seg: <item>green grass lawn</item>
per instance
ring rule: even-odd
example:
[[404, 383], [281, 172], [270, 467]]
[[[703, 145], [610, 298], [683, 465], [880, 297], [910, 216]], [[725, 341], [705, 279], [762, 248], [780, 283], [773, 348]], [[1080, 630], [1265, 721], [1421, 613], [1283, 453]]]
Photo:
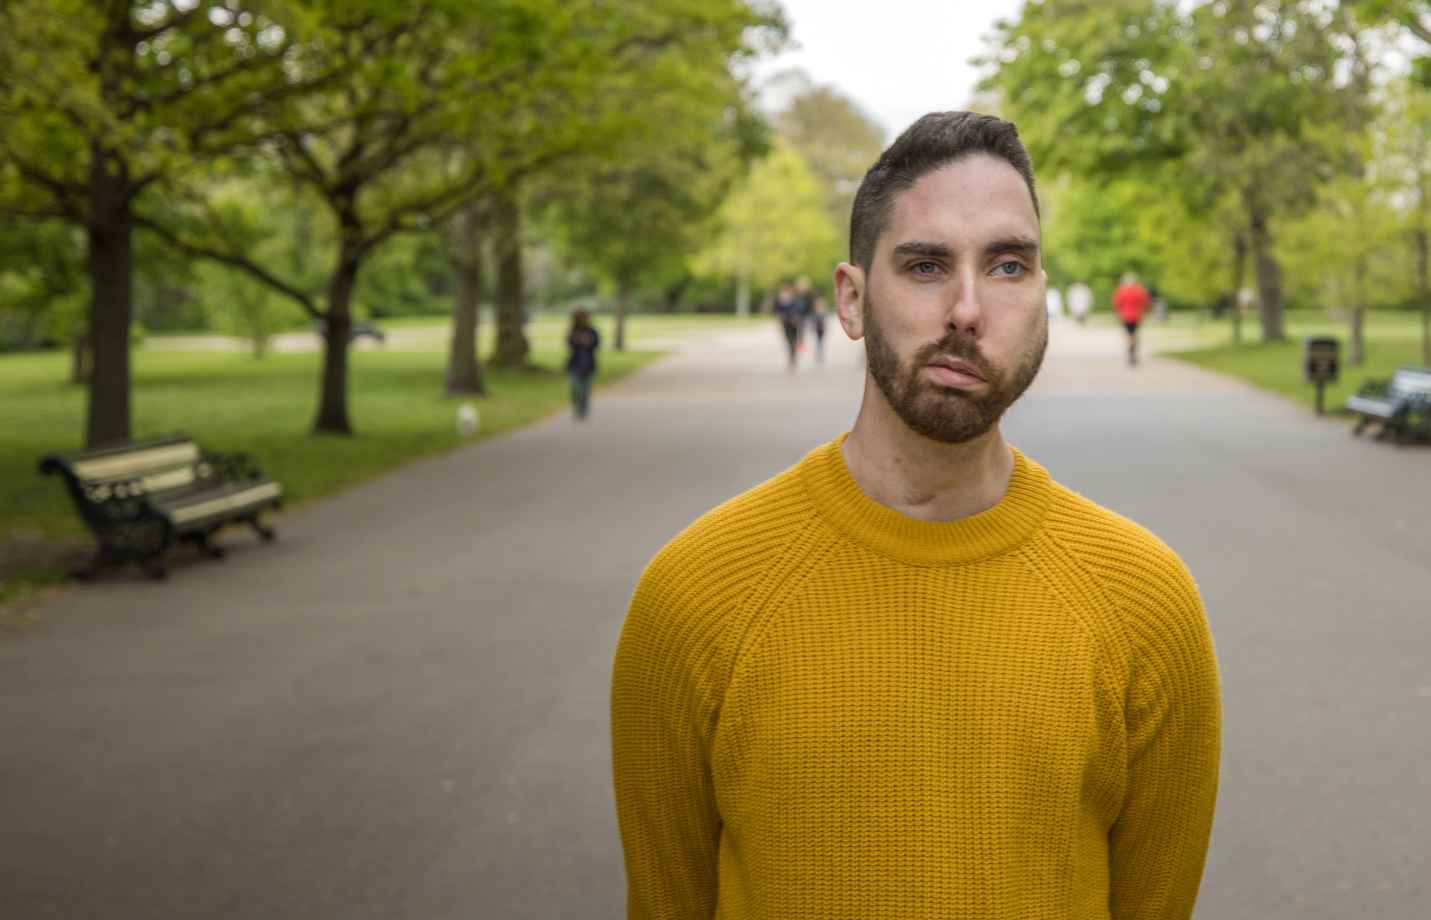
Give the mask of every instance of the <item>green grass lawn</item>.
[[[271, 354], [258, 362], [245, 353], [139, 350], [133, 354], [133, 430], [137, 439], [181, 430], [215, 451], [250, 451], [269, 475], [283, 484], [289, 505], [342, 490], [411, 459], [448, 449], [465, 440], [455, 432], [456, 407], [466, 399], [443, 397], [441, 390], [446, 355], [439, 347], [429, 351], [354, 350], [351, 357], [349, 408], [354, 437], [316, 436], [308, 433], [316, 410], [320, 366], [318, 353]], [[85, 532], [58, 477], [39, 476], [36, 461], [46, 452], [81, 446], [85, 391], [66, 382], [68, 356], [62, 352], [0, 356], [0, 524], [0, 599], [57, 576], [55, 568], [7, 561], [6, 544], [68, 545], [84, 540]], [[559, 370], [565, 358], [563, 319], [530, 323], [534, 362], [549, 369], [547, 373], [499, 372], [484, 368], [489, 397], [471, 400], [480, 411], [480, 439], [538, 420], [568, 403], [567, 382]], [[634, 349], [621, 353], [602, 348], [598, 384], [612, 381], [659, 356], [661, 351], [639, 348], [641, 340], [703, 334], [737, 325], [712, 316], [695, 323], [664, 317], [636, 317], [627, 328]]]
[[[771, 321], [769, 314], [758, 314], [743, 318], [725, 314], [641, 314], [627, 318], [627, 336], [639, 342], [640, 338], [664, 338], [741, 328], [753, 325], [768, 325]], [[535, 347], [545, 344], [557, 345], [564, 340], [570, 321], [568, 315], [557, 313], [540, 313], [528, 322], [525, 331]], [[384, 330], [434, 329], [444, 331], [450, 327], [450, 318], [445, 317], [392, 317], [373, 320], [372, 324]], [[592, 320], [607, 343], [614, 335], [614, 318], [607, 314], [597, 314]], [[491, 316], [484, 314], [480, 323], [480, 332], [483, 343], [489, 343], [496, 332]]]
[[1230, 320], [1212, 321], [1198, 314], [1175, 314], [1167, 325], [1146, 327], [1150, 345], [1167, 354], [1213, 370], [1247, 380], [1257, 386], [1289, 397], [1310, 407], [1315, 405], [1315, 387], [1303, 379], [1304, 339], [1310, 336], [1333, 336], [1341, 342], [1340, 380], [1325, 389], [1325, 404], [1328, 412], [1341, 412], [1346, 399], [1368, 379], [1386, 379], [1401, 365], [1422, 365], [1420, 315], [1402, 311], [1369, 311], [1365, 329], [1365, 363], [1355, 367], [1348, 363], [1349, 326], [1347, 320], [1335, 318], [1321, 311], [1295, 311], [1287, 313], [1287, 341], [1265, 345], [1260, 342], [1260, 328], [1254, 316], [1243, 320], [1243, 345], [1231, 345]]

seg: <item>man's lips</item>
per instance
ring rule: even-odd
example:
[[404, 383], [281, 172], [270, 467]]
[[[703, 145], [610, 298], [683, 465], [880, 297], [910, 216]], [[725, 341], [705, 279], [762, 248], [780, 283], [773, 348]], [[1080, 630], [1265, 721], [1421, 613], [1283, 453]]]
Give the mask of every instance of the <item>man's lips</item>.
[[944, 357], [937, 357], [928, 362], [926, 367], [936, 379], [946, 386], [965, 388], [977, 386], [986, 382], [983, 376], [969, 364], [961, 360]]

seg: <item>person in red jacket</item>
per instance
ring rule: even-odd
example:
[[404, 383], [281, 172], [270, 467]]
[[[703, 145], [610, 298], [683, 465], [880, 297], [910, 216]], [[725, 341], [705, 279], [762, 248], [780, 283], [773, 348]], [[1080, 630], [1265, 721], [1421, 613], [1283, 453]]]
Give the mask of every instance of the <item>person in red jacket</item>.
[[1133, 274], [1129, 273], [1123, 276], [1121, 284], [1115, 291], [1112, 299], [1114, 309], [1128, 334], [1128, 362], [1130, 366], [1137, 366], [1137, 334], [1139, 325], [1151, 302], [1151, 298], [1146, 288], [1141, 285]]

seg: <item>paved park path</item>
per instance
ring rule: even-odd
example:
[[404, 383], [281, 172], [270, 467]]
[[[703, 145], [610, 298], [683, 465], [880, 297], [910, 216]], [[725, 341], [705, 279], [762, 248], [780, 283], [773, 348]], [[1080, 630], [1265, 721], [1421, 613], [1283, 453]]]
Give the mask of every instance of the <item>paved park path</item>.
[[[774, 329], [717, 338], [599, 393], [588, 425], [562, 418], [423, 462], [278, 519], [280, 541], [269, 548], [236, 531], [228, 560], [183, 566], [163, 585], [132, 578], [74, 590], [44, 603], [27, 633], [0, 642], [0, 917], [615, 918], [622, 915], [624, 882], [610, 791], [607, 698], [611, 659], [630, 591], [647, 557], [701, 511], [777, 472], [849, 425], [859, 399], [860, 350], [836, 340], [826, 365], [786, 375]], [[1424, 917], [1431, 898], [1431, 451], [1352, 441], [1343, 422], [1318, 420], [1296, 405], [1168, 360], [1125, 369], [1113, 334], [1056, 326], [1047, 371], [1005, 425], [1011, 438], [1071, 486], [1149, 525], [1182, 554], [1202, 584], [1225, 678], [1225, 753], [1221, 798], [1199, 917], [1211, 919]]]

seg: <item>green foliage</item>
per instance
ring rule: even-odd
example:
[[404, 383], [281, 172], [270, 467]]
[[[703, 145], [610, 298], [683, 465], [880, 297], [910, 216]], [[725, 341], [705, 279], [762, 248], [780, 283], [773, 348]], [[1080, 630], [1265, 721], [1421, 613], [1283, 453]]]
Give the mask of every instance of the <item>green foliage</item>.
[[627, 69], [600, 75], [596, 109], [609, 112], [619, 131], [586, 155], [569, 157], [562, 168], [529, 187], [529, 198], [547, 204], [548, 227], [572, 262], [588, 270], [621, 297], [639, 286], [665, 287], [686, 274], [686, 262], [704, 240], [710, 216], [754, 156], [768, 149], [764, 123], [753, 113], [746, 89], [731, 71], [731, 55], [747, 51], [748, 28], [761, 22], [743, 2], [701, 3], [710, 34], [688, 33], [656, 43], [638, 59], [637, 81]]
[[824, 187], [827, 210], [847, 249], [849, 223], [854, 197], [866, 172], [880, 156], [885, 143], [883, 130], [851, 100], [831, 85], [813, 85], [794, 96], [789, 103], [775, 118], [776, 128], [781, 138], [804, 159]]
[[823, 281], [842, 257], [839, 234], [826, 208], [826, 190], [800, 155], [782, 141], [777, 143], [772, 153], [753, 167], [746, 181], [729, 195], [718, 213], [720, 232], [694, 260], [697, 273], [743, 278], [762, 288], [769, 288], [783, 280], [805, 275]]
[[56, 221], [43, 224], [0, 225], [0, 351], [68, 341], [84, 329], [83, 310], [88, 291], [84, 276], [82, 243], [74, 229]]
[[1420, 41], [1423, 51], [1412, 60], [1412, 76], [1421, 87], [1431, 88], [1431, 5], [1424, 0], [1343, 0], [1344, 4], [1372, 23], [1390, 22], [1405, 30]]
[[[1344, 9], [1315, 0], [1129, 0], [1114, 4], [1089, 4], [1076, 0], [1034, 0], [1016, 21], [1003, 23], [995, 33], [986, 62], [994, 68], [985, 85], [998, 92], [1009, 117], [1016, 121], [1045, 182], [1060, 173], [1079, 183], [1120, 184], [1116, 195], [1138, 205], [1119, 222], [1121, 259], [1142, 262], [1182, 297], [1205, 301], [1230, 288], [1239, 238], [1252, 254], [1263, 305], [1264, 337], [1281, 335], [1281, 279], [1277, 227], [1317, 204], [1320, 187], [1358, 167], [1358, 154], [1347, 141], [1366, 126], [1371, 79], [1366, 37]], [[1091, 240], [1067, 232], [1067, 215], [1054, 230], [1054, 244], [1082, 248], [1077, 254], [1053, 256], [1069, 263], [1100, 259]], [[1109, 201], [1076, 195], [1068, 206], [1089, 211], [1072, 223], [1109, 230]]]

